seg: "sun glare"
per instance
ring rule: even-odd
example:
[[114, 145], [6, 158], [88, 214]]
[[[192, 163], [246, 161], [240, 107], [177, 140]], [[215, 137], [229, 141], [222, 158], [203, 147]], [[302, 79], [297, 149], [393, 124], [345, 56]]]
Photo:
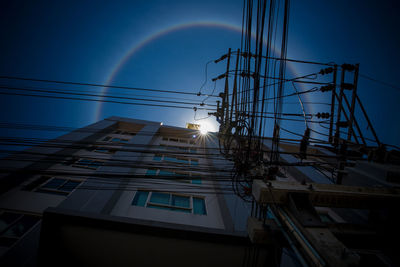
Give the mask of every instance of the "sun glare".
[[209, 132], [215, 131], [214, 126], [211, 122], [207, 121], [202, 121], [200, 124], [200, 132], [202, 135], [206, 135]]
[[208, 131], [207, 127], [206, 127], [202, 125], [201, 125], [200, 129], [200, 133], [203, 135], [205, 135], [209, 132]]

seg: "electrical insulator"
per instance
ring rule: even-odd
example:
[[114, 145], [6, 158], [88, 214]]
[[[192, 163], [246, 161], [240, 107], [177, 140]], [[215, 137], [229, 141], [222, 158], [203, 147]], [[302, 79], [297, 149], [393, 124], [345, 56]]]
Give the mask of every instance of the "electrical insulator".
[[257, 56], [257, 54], [253, 54], [249, 52], [250, 53], [246, 52], [242, 52], [241, 55], [246, 58], [249, 57], [251, 58], [252, 57], [256, 58]]
[[333, 72], [333, 68], [332, 67], [328, 67], [330, 68], [322, 69], [320, 70], [319, 74], [323, 75], [332, 73]]
[[353, 71], [355, 69], [355, 65], [349, 64], [345, 64], [347, 63], [343, 64], [341, 65], [343, 66], [341, 66], [343, 70], [349, 71]]
[[322, 86], [320, 89], [321, 92], [325, 92], [333, 90], [335, 88], [334, 85], [330, 84], [331, 85]]
[[341, 86], [342, 89], [351, 90], [353, 90], [354, 89], [354, 85], [349, 83], [342, 83]]
[[215, 82], [215, 81], [223, 78], [226, 77], [226, 74], [222, 74], [217, 77], [212, 79], [213, 82]]
[[318, 112], [316, 115], [316, 116], [319, 120], [321, 118], [325, 119], [326, 117], [326, 119], [330, 117], [330, 113], [326, 112], [324, 113], [323, 111], [322, 113]]
[[228, 54], [226, 54], [222, 56], [218, 59], [213, 62], [217, 63], [225, 59], [226, 57], [227, 59]]

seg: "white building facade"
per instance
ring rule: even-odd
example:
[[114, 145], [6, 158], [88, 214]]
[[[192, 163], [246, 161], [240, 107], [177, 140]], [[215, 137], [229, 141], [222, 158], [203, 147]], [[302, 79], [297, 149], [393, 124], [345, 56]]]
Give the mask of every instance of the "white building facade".
[[[161, 123], [115, 117], [111, 117], [14, 155], [1, 161], [2, 174], [0, 181], [2, 190], [0, 197], [0, 261], [6, 265], [29, 266], [48, 264], [52, 257], [43, 256], [59, 244], [64, 248], [56, 253], [74, 255], [71, 244], [67, 245], [69, 239], [59, 238], [50, 242], [49, 240], [62, 232], [52, 219], [68, 214], [68, 218], [78, 217], [97, 221], [104, 236], [101, 240], [107, 242], [108, 233], [100, 222], [134, 225], [145, 227], [157, 225], [158, 229], [171, 229], [167, 232], [185, 230], [185, 236], [200, 232], [205, 233], [191, 240], [203, 239], [208, 236], [209, 241], [199, 246], [199, 250], [209, 249], [213, 239], [237, 238], [240, 245], [236, 260], [238, 264], [245, 252], [242, 242], [246, 236], [246, 220], [250, 213], [249, 207], [232, 194], [227, 177], [232, 167], [229, 162], [219, 156], [217, 138], [211, 134], [205, 137], [195, 130], [166, 126]], [[80, 263], [93, 264], [86, 260], [78, 261], [84, 252], [78, 252], [75, 257], [70, 257], [70, 264]], [[83, 237], [89, 230], [82, 232], [80, 244], [89, 240], [93, 248], [98, 240]], [[233, 249], [226, 246], [220, 252], [221, 257]], [[121, 265], [132, 260], [123, 255]], [[75, 232], [70, 229], [68, 236], [73, 236]], [[97, 264], [101, 265], [106, 262], [100, 260]]]

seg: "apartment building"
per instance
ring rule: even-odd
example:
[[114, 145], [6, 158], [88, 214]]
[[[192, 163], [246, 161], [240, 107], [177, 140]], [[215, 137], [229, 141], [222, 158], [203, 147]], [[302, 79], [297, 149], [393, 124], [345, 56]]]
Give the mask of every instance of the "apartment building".
[[[45, 266], [49, 265], [122, 266], [132, 265], [145, 266], [171, 265], [180, 266], [262, 266], [267, 265], [298, 266], [299, 262], [290, 243], [284, 240], [281, 229], [272, 227], [260, 244], [253, 237], [265, 231], [259, 223], [248, 218], [260, 217], [262, 207], [257, 207], [237, 196], [232, 188], [232, 163], [221, 156], [217, 135], [212, 133], [202, 136], [198, 130], [168, 126], [161, 123], [117, 117], [111, 117], [2, 159], [0, 163], [0, 266]], [[277, 174], [276, 181], [330, 184], [329, 168], [319, 169], [309, 166], [289, 165], [298, 162], [296, 145], [281, 143], [281, 161], [289, 163]], [[342, 228], [350, 222], [367, 225], [370, 213], [357, 211], [350, 214], [339, 209], [324, 207], [315, 207], [319, 217], [318, 224], [329, 228], [340, 224]], [[336, 157], [326, 148], [310, 146], [309, 151], [314, 155], [312, 160], [328, 162]], [[350, 173], [344, 181], [345, 185], [362, 178]], [[370, 180], [363, 178], [363, 182], [388, 183], [379, 175], [380, 179]], [[270, 139], [264, 139], [264, 146], [267, 151], [271, 145]], [[387, 259], [375, 253], [381, 262]], [[394, 176], [385, 169], [389, 177]]]
[[[158, 265], [165, 264], [201, 266], [223, 264], [241, 265], [251, 245], [247, 237], [246, 224], [251, 208], [232, 193], [229, 177], [232, 165], [218, 154], [218, 139], [211, 133], [205, 136], [197, 130], [167, 126], [161, 123], [116, 117], [111, 117], [8, 157], [1, 161], [0, 230], [0, 261], [4, 266], [68, 265], [72, 264], [108, 266], [112, 264], [123, 266], [135, 263], [141, 265]], [[259, 263], [263, 264], [269, 251], [265, 250]]]

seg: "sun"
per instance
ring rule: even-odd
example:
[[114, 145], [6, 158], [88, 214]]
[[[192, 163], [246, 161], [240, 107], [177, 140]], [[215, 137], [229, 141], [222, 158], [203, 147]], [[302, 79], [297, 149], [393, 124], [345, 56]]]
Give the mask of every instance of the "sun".
[[208, 121], [202, 121], [200, 124], [200, 131], [201, 135], [205, 135], [209, 132], [214, 131], [214, 126]]
[[200, 132], [202, 135], [206, 135], [207, 134], [209, 130], [206, 128], [208, 127], [200, 126]]

